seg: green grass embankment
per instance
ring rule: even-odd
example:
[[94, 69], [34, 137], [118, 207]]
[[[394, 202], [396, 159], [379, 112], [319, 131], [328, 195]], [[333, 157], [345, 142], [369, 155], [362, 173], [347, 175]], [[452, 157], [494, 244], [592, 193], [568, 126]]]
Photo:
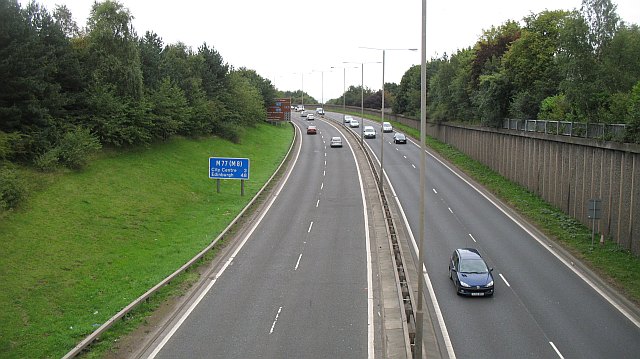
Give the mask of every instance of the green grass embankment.
[[[640, 304], [640, 259], [628, 251], [621, 248], [611, 240], [605, 241], [604, 247], [597, 244], [591, 249], [591, 229], [546, 202], [539, 196], [500, 175], [481, 163], [472, 159], [451, 146], [427, 136], [426, 145], [452, 163], [509, 205], [548, 236], [554, 239], [620, 291], [637, 304]], [[396, 122], [392, 122], [393, 127], [416, 139], [420, 139], [420, 131]], [[365, 114], [365, 118], [380, 122], [380, 117]], [[352, 115], [360, 116], [360, 112], [348, 112]]]
[[[51, 174], [30, 173], [35, 190], [23, 208], [3, 216], [0, 221], [0, 358], [59, 358], [87, 335], [128, 304], [182, 265], [212, 241], [253, 197], [282, 161], [292, 141], [293, 132], [290, 126], [260, 125], [244, 132], [240, 145], [216, 138], [196, 140], [176, 139], [147, 148], [103, 153], [83, 171]], [[245, 183], [245, 197], [240, 197], [240, 181], [223, 180], [220, 194], [216, 193], [215, 181], [208, 179], [208, 160], [210, 156], [250, 158], [251, 164], [250, 180]]]

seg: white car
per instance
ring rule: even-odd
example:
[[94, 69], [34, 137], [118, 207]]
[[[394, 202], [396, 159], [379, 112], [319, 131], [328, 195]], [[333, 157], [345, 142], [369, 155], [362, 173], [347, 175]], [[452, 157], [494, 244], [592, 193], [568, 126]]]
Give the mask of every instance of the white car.
[[355, 128], [359, 127], [359, 121], [355, 119], [351, 119], [349, 123], [349, 125], [351, 128]]
[[307, 120], [314, 120], [315, 118], [315, 117], [313, 113], [309, 113], [308, 115], [307, 113]]
[[382, 125], [382, 131], [385, 132], [393, 132], [393, 130], [392, 125], [388, 122], [383, 122]]
[[344, 118], [344, 124], [349, 125], [351, 121], [352, 119], [353, 121], [353, 117], [349, 115], [345, 115]]
[[376, 138], [376, 132], [373, 126], [364, 126], [363, 131], [363, 136], [365, 139], [370, 138]]
[[320, 107], [316, 109], [316, 113], [319, 115], [324, 115], [325, 113], [323, 108]]
[[341, 137], [333, 137], [331, 138], [330, 147], [342, 147], [342, 141]]
[[307, 117], [307, 115], [308, 115], [306, 111], [302, 111], [301, 113], [301, 117]]

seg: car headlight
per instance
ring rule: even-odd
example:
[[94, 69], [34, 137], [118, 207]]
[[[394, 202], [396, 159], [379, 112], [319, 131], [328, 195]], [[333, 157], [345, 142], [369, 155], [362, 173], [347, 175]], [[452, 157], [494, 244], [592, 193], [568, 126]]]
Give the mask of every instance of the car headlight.
[[461, 281], [460, 280], [460, 285], [463, 287], [469, 287], [471, 286], [466, 283]]
[[487, 287], [493, 287], [494, 283], [494, 282], [492, 279], [487, 285]]

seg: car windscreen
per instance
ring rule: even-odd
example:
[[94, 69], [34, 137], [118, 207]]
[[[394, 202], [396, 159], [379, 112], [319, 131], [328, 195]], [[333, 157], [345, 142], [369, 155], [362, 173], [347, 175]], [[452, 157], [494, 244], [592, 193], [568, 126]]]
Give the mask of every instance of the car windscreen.
[[460, 263], [460, 272], [465, 273], [485, 273], [489, 271], [485, 263], [482, 259], [463, 259]]

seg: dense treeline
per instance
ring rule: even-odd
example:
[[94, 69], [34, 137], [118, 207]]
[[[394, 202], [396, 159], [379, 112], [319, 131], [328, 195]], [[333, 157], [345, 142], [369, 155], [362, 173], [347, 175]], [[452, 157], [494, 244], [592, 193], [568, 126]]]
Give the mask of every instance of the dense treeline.
[[[533, 119], [601, 123], [627, 123], [626, 141], [640, 142], [640, 27], [622, 22], [616, 12], [616, 6], [609, 0], [583, 0], [580, 11], [545, 11], [525, 17], [522, 25], [512, 20], [486, 31], [473, 47], [460, 50], [451, 56], [445, 55], [427, 62], [428, 92], [428, 114], [430, 119], [440, 121], [478, 121], [487, 126], [500, 126], [504, 118]], [[418, 116], [420, 109], [420, 66], [414, 66], [405, 73], [399, 86], [393, 108], [396, 113]]]
[[270, 82], [248, 68], [233, 69], [216, 50], [204, 43], [195, 51], [182, 43], [164, 44], [160, 36], [150, 31], [139, 38], [132, 25], [132, 14], [119, 2], [108, 0], [94, 3], [86, 27], [80, 28], [72, 19], [72, 13], [64, 6], [57, 6], [52, 13], [33, 1], [23, 9], [16, 0], [0, 0], [0, 127], [0, 208], [11, 208], [20, 200], [23, 188], [12, 163], [31, 164], [44, 171], [60, 166], [79, 168], [86, 164], [89, 154], [105, 146], [113, 147], [143, 145], [176, 135], [187, 136], [215, 135], [238, 141], [239, 129], [266, 119], [266, 107], [277, 94]]

